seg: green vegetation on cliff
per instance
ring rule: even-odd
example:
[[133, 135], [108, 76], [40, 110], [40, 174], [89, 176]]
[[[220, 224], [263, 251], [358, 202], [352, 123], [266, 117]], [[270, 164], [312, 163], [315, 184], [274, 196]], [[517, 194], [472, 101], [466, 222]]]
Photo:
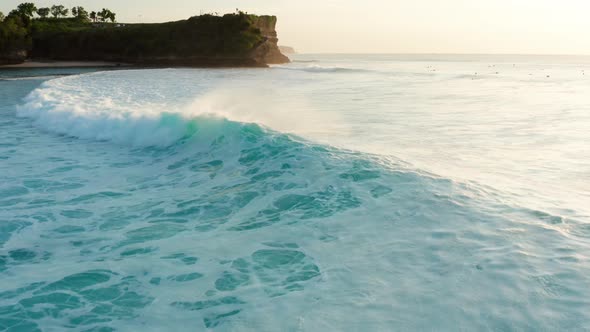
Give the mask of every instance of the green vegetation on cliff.
[[88, 60], [138, 61], [149, 62], [174, 57], [243, 56], [263, 40], [259, 29], [251, 25], [250, 16], [239, 13], [220, 16], [206, 15], [194, 17], [187, 20], [157, 24], [104, 25], [98, 26], [89, 25], [81, 26], [75, 24], [56, 26], [50, 22], [43, 26], [39, 24], [34, 27], [32, 56], [42, 58]]
[[15, 15], [12, 13], [6, 17], [2, 14], [0, 17], [0, 64], [5, 63], [19, 63], [26, 55], [26, 50], [31, 48], [30, 27], [30, 20], [27, 20], [19, 15]]
[[[222, 16], [208, 14], [192, 17], [187, 20], [155, 24], [114, 24], [116, 14], [107, 9], [89, 13], [82, 7], [76, 6], [69, 10], [60, 5], [38, 9], [33, 3], [23, 3], [0, 23], [0, 62], [14, 62], [19, 56], [21, 62], [26, 57], [59, 60], [93, 60], [127, 62], [131, 63], [177, 65], [263, 65], [267, 63], [289, 61], [278, 51], [275, 27], [277, 17], [250, 15], [240, 11]], [[70, 11], [73, 17], [66, 17]]]
[[[33, 50], [34, 46], [33, 40], [36, 35], [40, 33], [63, 31], [61, 32], [83, 29], [87, 28], [90, 24], [89, 15], [83, 7], [76, 7], [72, 8], [73, 17], [67, 17], [69, 10], [62, 5], [54, 5], [51, 7], [39, 8], [33, 3], [26, 2], [19, 5], [6, 16], [0, 12], [0, 64], [5, 63], [15, 63], [22, 62], [27, 55]], [[114, 22], [115, 18], [115, 14], [106, 8], [101, 11], [105, 19], [110, 19]]]

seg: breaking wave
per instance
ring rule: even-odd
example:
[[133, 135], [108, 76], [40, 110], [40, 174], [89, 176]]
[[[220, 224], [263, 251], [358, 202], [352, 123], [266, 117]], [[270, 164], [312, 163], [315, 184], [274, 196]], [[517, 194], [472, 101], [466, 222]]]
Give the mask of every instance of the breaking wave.
[[[0, 241], [7, 254], [0, 257], [4, 291], [0, 296], [0, 319], [33, 331], [45, 326], [74, 327], [87, 330], [173, 330], [208, 329], [264, 331], [313, 329], [346, 330], [352, 327], [369, 330], [424, 329], [423, 323], [453, 318], [442, 329], [452, 329], [459, 322], [468, 329], [534, 329], [583, 326], [588, 314], [580, 304], [568, 308], [576, 318], [562, 317], [556, 322], [554, 314], [565, 310], [553, 295], [560, 292], [570, 297], [587, 293], [584, 271], [567, 267], [582, 260], [578, 251], [561, 246], [565, 236], [588, 236], [588, 227], [559, 216], [505, 205], [493, 190], [421, 172], [394, 158], [345, 150], [315, 143], [287, 133], [294, 127], [309, 127], [320, 120], [305, 108], [282, 104], [260, 90], [254, 95], [237, 87], [211, 86], [211, 75], [218, 75], [224, 83], [226, 71], [183, 72], [178, 69], [110, 72], [65, 77], [46, 82], [30, 93], [17, 108], [17, 115], [51, 134], [43, 136], [51, 143], [21, 157], [3, 160], [4, 172], [30, 164], [24, 175], [10, 177], [0, 191], [0, 211], [10, 214]], [[305, 70], [336, 73], [344, 68], [311, 68]], [[22, 127], [6, 126], [5, 130], [17, 137]], [[404, 321], [392, 320], [391, 312], [399, 313]], [[507, 318], [505, 308], [518, 313]]]

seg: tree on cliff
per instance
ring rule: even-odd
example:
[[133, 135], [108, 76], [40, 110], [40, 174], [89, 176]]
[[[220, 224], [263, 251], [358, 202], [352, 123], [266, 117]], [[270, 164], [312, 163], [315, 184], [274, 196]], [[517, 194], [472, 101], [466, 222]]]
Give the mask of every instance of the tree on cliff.
[[64, 17], [68, 15], [69, 10], [67, 9], [62, 5], [53, 5], [50, 10], [54, 18]]
[[17, 9], [12, 10], [9, 14], [7, 18], [18, 18], [19, 23], [26, 27], [30, 27], [32, 17], [36, 11], [36, 6], [32, 3], [23, 3], [18, 5]]
[[115, 20], [116, 14], [108, 9], [103, 8], [97, 15], [99, 19], [101, 22], [105, 22], [108, 20], [112, 21], [110, 22], [115, 22]]
[[28, 35], [28, 30], [21, 16], [14, 11], [2, 20], [0, 20], [0, 54], [27, 49], [30, 45], [31, 40]]
[[40, 17], [44, 19], [47, 18], [50, 13], [50, 8], [47, 7], [37, 8], [37, 13], [39, 16]]
[[32, 18], [37, 10], [37, 9], [34, 3], [22, 3], [18, 5], [17, 10], [20, 14], [22, 18], [23, 17]]
[[78, 7], [73, 7], [71, 10], [72, 15], [77, 18], [81, 20], [88, 20], [89, 16], [87, 11], [82, 7], [80, 6], [76, 6]]
[[106, 21], [105, 10], [104, 8], [103, 10], [97, 13], [97, 18], [100, 22], [104, 22]]

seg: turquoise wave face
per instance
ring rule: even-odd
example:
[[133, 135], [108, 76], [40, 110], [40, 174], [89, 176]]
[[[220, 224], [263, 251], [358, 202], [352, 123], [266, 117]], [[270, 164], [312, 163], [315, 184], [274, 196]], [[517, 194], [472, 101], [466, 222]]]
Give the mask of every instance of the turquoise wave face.
[[[584, 242], [589, 234], [583, 223], [571, 223], [570, 239], [561, 236], [561, 217], [504, 204], [497, 191], [420, 172], [395, 159], [324, 146], [256, 124], [235, 121], [207, 110], [187, 111], [185, 96], [172, 103], [141, 99], [148, 91], [126, 92], [133, 77], [148, 72], [103, 73], [50, 80], [29, 93], [37, 82], [0, 82], [11, 91], [12, 100], [0, 109], [0, 327], [11, 330], [70, 329], [80, 331], [143, 330], [153, 331], [232, 330], [272, 331], [281, 330], [392, 330], [453, 329], [459, 326], [469, 329], [534, 329], [583, 328], [588, 321], [588, 268]], [[207, 71], [190, 71], [182, 74], [206, 79]], [[110, 88], [92, 89], [107, 82]], [[167, 92], [183, 88], [172, 85]]]

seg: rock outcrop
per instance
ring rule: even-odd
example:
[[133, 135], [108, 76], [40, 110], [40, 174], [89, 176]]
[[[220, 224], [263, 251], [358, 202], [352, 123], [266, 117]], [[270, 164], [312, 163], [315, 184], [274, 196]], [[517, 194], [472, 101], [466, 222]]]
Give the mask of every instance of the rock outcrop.
[[277, 16], [257, 16], [253, 18], [253, 25], [259, 29], [264, 39], [255, 49], [252, 54], [254, 59], [258, 62], [268, 64], [281, 64], [290, 62], [289, 58], [282, 54], [278, 45], [278, 35], [276, 30]]
[[268, 65], [289, 62], [288, 58], [279, 51], [276, 28], [277, 18], [273, 16], [257, 16], [239, 12], [222, 16], [206, 15], [192, 17], [187, 20], [155, 24], [96, 24], [54, 20], [33, 20], [30, 35], [30, 47], [25, 50], [3, 54], [0, 51], [0, 63], [19, 63], [28, 58], [35, 60], [76, 61], [100, 61], [117, 62], [147, 66], [239, 67], [263, 67]]
[[24, 62], [27, 56], [27, 52], [23, 49], [24, 50], [14, 50], [2, 52], [0, 52], [0, 65], [6, 65], [19, 64]]

